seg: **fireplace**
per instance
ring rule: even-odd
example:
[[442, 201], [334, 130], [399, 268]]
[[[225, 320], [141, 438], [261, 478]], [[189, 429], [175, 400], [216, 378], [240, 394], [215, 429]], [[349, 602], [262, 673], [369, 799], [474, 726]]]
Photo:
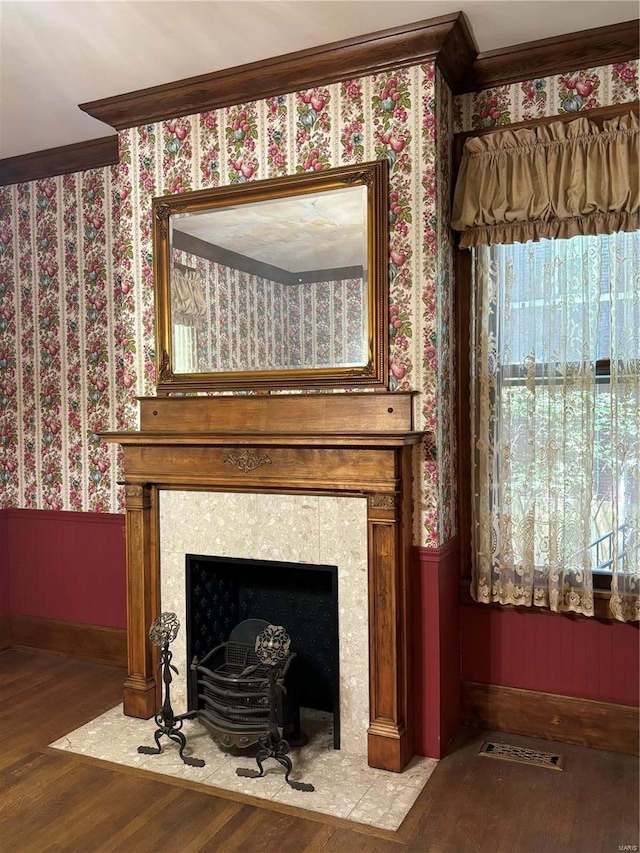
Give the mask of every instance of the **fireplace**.
[[[339, 686], [337, 566], [332, 566], [265, 560], [255, 560], [188, 554], [186, 558], [186, 661], [201, 660], [215, 648], [227, 643], [233, 631], [244, 621], [265, 619], [267, 623], [284, 626], [290, 637], [295, 658], [288, 674], [288, 693], [295, 694], [295, 706], [329, 712], [333, 715], [334, 748], [340, 748], [340, 703]], [[204, 707], [203, 701], [198, 698], [195, 678], [188, 678], [187, 710], [197, 710]]]
[[[369, 649], [367, 503], [363, 497], [348, 497], [165, 490], [159, 496], [161, 610], [175, 612], [184, 627], [172, 647], [179, 674], [172, 685], [175, 708], [185, 708], [189, 703], [187, 675], [194, 649], [189, 647], [190, 621], [189, 607], [190, 587], [189, 555], [204, 551], [207, 556], [199, 558], [209, 571], [212, 566], [233, 576], [233, 582], [227, 577], [223, 606], [233, 613], [232, 619], [196, 649], [201, 653], [207, 651], [232, 628], [231, 622], [245, 611], [236, 602], [235, 582], [255, 561], [276, 570], [272, 585], [283, 587], [287, 584], [308, 588], [305, 595], [310, 596], [309, 579], [296, 578], [296, 574], [315, 575], [319, 570], [322, 575], [324, 622], [333, 621], [336, 629], [338, 660], [335, 667], [341, 688], [335, 698], [340, 710], [326, 708], [339, 716], [340, 749], [355, 754], [366, 754], [369, 717]], [[292, 635], [293, 651], [299, 651], [289, 615], [282, 622]], [[205, 606], [209, 625], [217, 620], [218, 609]], [[249, 581], [255, 590], [258, 569], [254, 567]], [[262, 598], [274, 590], [263, 591], [258, 594]]]
[[[306, 500], [317, 518], [324, 518], [321, 501], [360, 506], [365, 517], [362, 535], [366, 541], [365, 590], [349, 613], [365, 619], [368, 675], [355, 689], [368, 716], [364, 737], [369, 765], [400, 772], [413, 755], [411, 620], [409, 553], [411, 534], [412, 454], [423, 435], [412, 430], [412, 395], [408, 393], [333, 393], [140, 399], [141, 426], [138, 432], [105, 434], [103, 438], [123, 445], [127, 519], [128, 675], [124, 687], [124, 710], [127, 715], [149, 719], [160, 705], [160, 686], [156, 677], [157, 653], [148, 640], [149, 626], [161, 609], [173, 610], [184, 623], [185, 554], [208, 554], [240, 558], [338, 565], [339, 599], [343, 607], [340, 584], [351, 582], [353, 572], [343, 563], [350, 550], [343, 540], [344, 527], [333, 530], [315, 526], [313, 535], [308, 534]], [[350, 644], [340, 642], [341, 747], [347, 739], [345, 685], [352, 682], [343, 664], [352, 659]], [[335, 545], [340, 557], [304, 555], [311, 541], [320, 549]], [[260, 517], [241, 503], [244, 499], [260, 503]], [[329, 512], [333, 523], [342, 524], [341, 511], [334, 506]], [[191, 501], [208, 503], [203, 513], [194, 513]], [[175, 660], [179, 668], [186, 668], [186, 644], [183, 661]], [[291, 504], [302, 501], [302, 505], [291, 515]], [[290, 532], [300, 537], [291, 549]]]

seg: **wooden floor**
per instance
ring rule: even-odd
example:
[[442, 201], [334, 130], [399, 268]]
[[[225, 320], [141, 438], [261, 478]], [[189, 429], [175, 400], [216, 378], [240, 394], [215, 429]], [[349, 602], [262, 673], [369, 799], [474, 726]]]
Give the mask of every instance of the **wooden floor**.
[[[122, 670], [54, 656], [10, 650], [0, 653], [0, 853], [70, 853], [163, 851], [227, 853], [485, 853], [556, 853], [617, 853], [621, 850], [638, 850], [638, 758], [509, 735], [462, 730], [397, 833], [379, 832], [316, 814], [234, 798], [231, 794], [215, 795], [196, 786], [50, 749], [48, 744], [121, 702]], [[565, 754], [565, 770], [561, 772], [478, 756], [482, 741], [492, 739]]]

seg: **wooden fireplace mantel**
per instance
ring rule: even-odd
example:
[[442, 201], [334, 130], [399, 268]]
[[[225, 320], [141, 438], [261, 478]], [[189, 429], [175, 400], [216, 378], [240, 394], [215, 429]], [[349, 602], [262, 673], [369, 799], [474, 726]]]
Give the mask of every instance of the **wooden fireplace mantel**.
[[401, 772], [413, 754], [409, 560], [411, 540], [412, 451], [424, 435], [412, 429], [412, 393], [344, 393], [336, 394], [140, 398], [140, 431], [103, 433], [103, 440], [120, 443], [124, 449], [124, 477], [126, 498], [128, 675], [124, 687], [124, 710], [127, 715], [149, 719], [160, 707], [160, 683], [156, 676], [156, 650], [148, 639], [149, 626], [160, 610], [159, 490], [169, 489], [361, 496], [367, 498], [368, 540], [370, 725], [368, 731], [368, 759], [371, 766]]

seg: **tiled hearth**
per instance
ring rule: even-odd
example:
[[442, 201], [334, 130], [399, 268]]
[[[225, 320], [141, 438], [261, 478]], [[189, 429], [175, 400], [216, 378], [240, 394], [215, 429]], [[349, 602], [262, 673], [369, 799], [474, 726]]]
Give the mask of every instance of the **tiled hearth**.
[[205, 767], [199, 768], [184, 765], [178, 755], [178, 747], [165, 737], [161, 738], [162, 754], [156, 755], [138, 754], [139, 745], [153, 745], [154, 721], [126, 717], [119, 706], [50, 745], [54, 748], [105, 761], [200, 784], [211, 788], [213, 793], [222, 791], [231, 796], [235, 793], [324, 814], [391, 831], [397, 830], [437, 765], [437, 760], [415, 756], [402, 774], [367, 767], [367, 756], [332, 749], [331, 715], [303, 711], [303, 729], [311, 736], [308, 746], [290, 752], [295, 768], [290, 778], [314, 784], [315, 792], [302, 792], [294, 790], [284, 782], [284, 770], [273, 759], [265, 762], [265, 777], [254, 779], [236, 776], [236, 768], [257, 768], [253, 752], [229, 754], [216, 745], [199, 723], [185, 720], [184, 731], [187, 737], [189, 754], [205, 760]]

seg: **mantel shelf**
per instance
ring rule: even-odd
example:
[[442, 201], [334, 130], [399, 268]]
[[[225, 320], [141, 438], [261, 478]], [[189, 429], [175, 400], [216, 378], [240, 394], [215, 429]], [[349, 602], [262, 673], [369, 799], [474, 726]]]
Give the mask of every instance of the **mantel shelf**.
[[109, 432], [101, 433], [102, 441], [119, 443], [124, 446], [167, 446], [171, 445], [192, 446], [217, 446], [221, 445], [244, 446], [295, 446], [318, 447], [397, 447], [419, 443], [426, 433], [414, 431], [410, 432], [373, 432], [300, 433], [282, 432], [274, 433], [252, 432], [192, 432], [188, 433], [132, 431], [128, 432]]
[[[359, 393], [255, 395], [232, 395], [173, 397], [139, 397], [140, 413], [140, 435], [180, 434], [185, 436], [228, 435], [242, 436], [265, 435], [304, 436], [304, 441], [310, 442], [314, 436], [408, 434], [414, 432], [413, 419], [413, 392], [375, 393]], [[105, 433], [109, 440], [120, 441], [118, 437]]]

